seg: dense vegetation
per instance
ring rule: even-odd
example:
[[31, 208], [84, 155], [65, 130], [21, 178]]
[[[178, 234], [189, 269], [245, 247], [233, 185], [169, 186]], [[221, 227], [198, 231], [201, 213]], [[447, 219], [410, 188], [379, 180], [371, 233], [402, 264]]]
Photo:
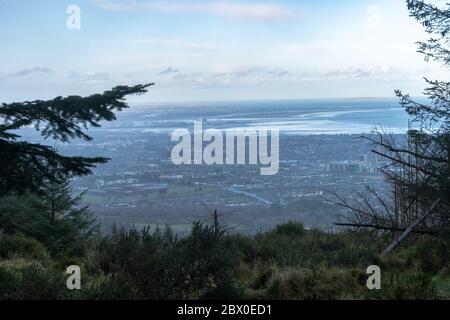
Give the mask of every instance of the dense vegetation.
[[[233, 299], [430, 299], [450, 297], [450, 272], [448, 243], [443, 240], [423, 239], [389, 257], [379, 258], [378, 253], [385, 243], [373, 241], [367, 234], [349, 233], [333, 234], [315, 230], [307, 230], [299, 223], [291, 222], [252, 237], [228, 234], [221, 229], [220, 225], [209, 225], [194, 223], [191, 234], [187, 238], [179, 239], [167, 227], [163, 230], [114, 230], [108, 237], [92, 234], [86, 237], [83, 245], [74, 250], [71, 242], [66, 242], [66, 246], [53, 253], [54, 249], [23, 233], [0, 237], [0, 299]], [[366, 268], [374, 263], [382, 268], [382, 291], [369, 291], [366, 286]], [[82, 290], [69, 291], [66, 286], [66, 265], [78, 264], [82, 271]], [[43, 242], [50, 243], [58, 239], [49, 234], [50, 239], [41, 238]]]

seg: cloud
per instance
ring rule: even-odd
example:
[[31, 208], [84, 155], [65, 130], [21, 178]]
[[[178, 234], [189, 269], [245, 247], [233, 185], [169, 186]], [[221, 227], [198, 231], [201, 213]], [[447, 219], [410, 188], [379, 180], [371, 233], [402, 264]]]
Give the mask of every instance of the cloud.
[[392, 75], [393, 75], [394, 71], [392, 67], [388, 66], [375, 66], [373, 67], [363, 68], [349, 67], [345, 69], [341, 70], [336, 70], [325, 73], [319, 74], [320, 77], [325, 78], [336, 78], [357, 79], [372, 78], [377, 79]]
[[282, 69], [278, 67], [275, 68], [267, 70], [267, 73], [274, 76], [278, 77], [282, 77], [285, 76], [289, 74], [289, 71]]
[[68, 73], [67, 79], [72, 81], [83, 82], [97, 83], [100, 82], [106, 82], [110, 80], [110, 76], [109, 73], [105, 72], [87, 73], [83, 73], [73, 72], [74, 71]]
[[171, 48], [186, 49], [215, 49], [224, 48], [224, 46], [212, 43], [194, 42], [185, 41], [178, 39], [151, 38], [139, 38], [135, 39], [131, 39], [130, 42], [134, 43], [143, 44], [153, 44]]
[[402, 78], [406, 78], [408, 74], [399, 70], [394, 70], [391, 66], [358, 67], [352, 66], [342, 69], [338, 69], [303, 71], [288, 70], [280, 67], [264, 67], [260, 66], [244, 67], [226, 67], [218, 72], [199, 72], [183, 73], [168, 67], [165, 73], [174, 75], [169, 80], [174, 83], [181, 82], [187, 85], [189, 84], [204, 87], [258, 87], [278, 83], [282, 83], [301, 84], [305, 82], [342, 81], [389, 80]]
[[204, 77], [202, 73], [198, 72], [193, 72], [191, 73], [180, 73], [176, 75], [175, 74], [174, 80], [177, 80], [182, 81], [180, 80], [187, 81], [193, 83], [202, 84], [208, 81], [209, 80], [205, 77]]
[[122, 1], [102, 0], [93, 0], [93, 2], [97, 4], [97, 6], [103, 10], [110, 11], [115, 11], [119, 12], [126, 11], [130, 11], [128, 12], [134, 11], [138, 9], [137, 3], [134, 1]]
[[249, 67], [247, 68], [238, 68], [233, 70], [227, 71], [217, 72], [212, 75], [216, 78], [280, 78], [286, 76], [290, 74], [290, 72], [286, 70], [279, 67], [270, 68], [260, 67]]
[[253, 86], [265, 83], [270, 83], [292, 74], [286, 70], [278, 67], [272, 68], [268, 68], [256, 66], [242, 67], [231, 67], [215, 72], [208, 71], [202, 72], [193, 71], [191, 72], [179, 72], [177, 69], [169, 68], [161, 72], [166, 75], [172, 75], [172, 77], [168, 78], [166, 83], [176, 83], [180, 82], [184, 85], [193, 85], [197, 87], [220, 87], [241, 86], [245, 87], [247, 85]]
[[171, 67], [167, 67], [169, 68], [165, 69], [162, 71], [158, 73], [157, 74], [157, 75], [161, 75], [174, 74], [178, 73], [180, 71], [177, 69], [175, 69]]
[[1, 76], [0, 79], [4, 79], [15, 78], [23, 77], [36, 76], [49, 75], [53, 73], [52, 69], [45, 67], [35, 67], [33, 68], [25, 69], [12, 73]]
[[104, 10], [113, 11], [128, 11], [128, 12], [145, 10], [153, 12], [170, 13], [181, 13], [196, 14], [215, 15], [235, 19], [253, 21], [266, 22], [290, 19], [299, 15], [296, 12], [276, 4], [254, 3], [244, 3], [225, 1], [184, 2], [178, 1], [131, 1], [109, 0], [94, 0], [98, 7]]

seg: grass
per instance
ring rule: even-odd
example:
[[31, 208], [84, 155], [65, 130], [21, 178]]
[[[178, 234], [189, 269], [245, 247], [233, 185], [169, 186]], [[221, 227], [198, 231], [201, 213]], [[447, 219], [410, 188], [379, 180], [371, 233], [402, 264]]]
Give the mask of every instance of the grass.
[[[403, 246], [391, 256], [380, 258], [379, 254], [386, 244], [382, 242], [374, 242], [370, 235], [362, 233], [332, 233], [315, 230], [306, 230], [301, 223], [289, 222], [253, 236], [231, 235], [216, 230], [211, 226], [199, 224], [194, 225], [178, 224], [169, 231], [154, 224], [139, 224], [139, 228], [148, 227], [154, 232], [136, 230], [92, 239], [80, 256], [49, 256], [42, 244], [25, 236], [4, 237], [0, 239], [0, 280], [4, 279], [0, 286], [5, 294], [0, 293], [0, 298], [22, 298], [34, 295], [38, 298], [73, 299], [74, 295], [60, 288], [67, 265], [76, 264], [82, 268], [84, 282], [90, 290], [77, 293], [76, 298], [93, 299], [186, 299], [280, 299], [284, 300], [413, 299], [450, 299], [450, 263], [446, 260], [448, 247], [439, 245], [439, 240], [423, 239]], [[381, 266], [381, 291], [369, 291], [366, 286], [367, 277], [366, 268], [373, 264]], [[180, 230], [187, 231], [189, 226], [191, 233], [185, 238], [175, 239], [172, 234]], [[27, 284], [22, 283], [23, 279], [27, 279]]]

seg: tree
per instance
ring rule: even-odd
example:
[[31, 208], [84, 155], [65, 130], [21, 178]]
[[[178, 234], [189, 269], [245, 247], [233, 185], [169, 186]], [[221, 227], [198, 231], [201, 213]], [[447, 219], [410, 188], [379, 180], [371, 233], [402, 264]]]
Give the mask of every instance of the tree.
[[56, 182], [52, 180], [47, 181], [43, 184], [40, 194], [30, 193], [18, 195], [8, 195], [1, 198], [0, 205], [0, 224], [3, 233], [8, 235], [21, 234], [35, 239], [44, 244], [49, 251], [54, 254], [63, 253], [74, 253], [73, 249], [81, 249], [86, 241], [96, 234], [98, 229], [95, 224], [95, 219], [92, 213], [87, 206], [79, 205], [83, 194], [74, 197], [69, 178], [61, 182]]
[[[403, 231], [416, 222], [420, 222], [414, 231], [418, 233], [447, 233], [450, 229], [450, 82], [425, 79], [427, 87], [424, 92], [427, 102], [419, 102], [397, 89], [396, 93], [402, 106], [410, 117], [410, 128], [405, 137], [399, 137], [380, 130], [373, 136], [364, 137], [374, 143], [374, 153], [391, 163], [383, 170], [393, 189], [391, 201], [371, 188], [369, 196], [360, 196], [360, 205], [352, 205], [340, 196], [338, 204], [351, 209], [354, 213], [352, 226], [372, 228], [376, 230]], [[430, 37], [426, 42], [418, 43], [418, 52], [424, 54], [427, 61], [431, 59], [442, 63], [443, 68], [450, 67], [450, 3], [446, 9], [420, 0], [408, 0], [407, 5], [411, 16], [422, 23]], [[375, 198], [376, 203], [371, 202]]]
[[51, 138], [65, 143], [73, 139], [83, 139], [89, 142], [93, 138], [84, 132], [89, 127], [99, 127], [101, 121], [110, 121], [115, 120], [115, 112], [129, 107], [123, 98], [129, 95], [145, 93], [152, 84], [131, 86], [118, 86], [101, 94], [97, 94], [86, 97], [75, 96], [61, 97], [46, 101], [39, 100], [5, 104], [1, 104], [0, 113], [0, 196], [13, 192], [22, 193], [29, 191], [43, 193], [43, 182], [48, 181], [63, 182], [67, 176], [81, 176], [90, 174], [92, 169], [98, 164], [106, 163], [109, 159], [98, 157], [89, 158], [85, 157], [70, 157], [62, 155], [52, 148], [45, 145], [23, 141], [17, 130], [25, 127], [34, 126], [36, 130], [41, 132], [42, 137], [46, 139]]

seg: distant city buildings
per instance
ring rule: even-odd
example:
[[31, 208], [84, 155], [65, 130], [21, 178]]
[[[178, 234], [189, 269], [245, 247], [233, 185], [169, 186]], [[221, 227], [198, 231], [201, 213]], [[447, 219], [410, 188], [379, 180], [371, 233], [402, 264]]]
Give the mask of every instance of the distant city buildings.
[[335, 161], [331, 162], [326, 165], [326, 171], [333, 173], [350, 173], [371, 174], [375, 174], [380, 173], [380, 164], [368, 161], [368, 154], [363, 154], [365, 155], [361, 155], [359, 160], [353, 160]]

